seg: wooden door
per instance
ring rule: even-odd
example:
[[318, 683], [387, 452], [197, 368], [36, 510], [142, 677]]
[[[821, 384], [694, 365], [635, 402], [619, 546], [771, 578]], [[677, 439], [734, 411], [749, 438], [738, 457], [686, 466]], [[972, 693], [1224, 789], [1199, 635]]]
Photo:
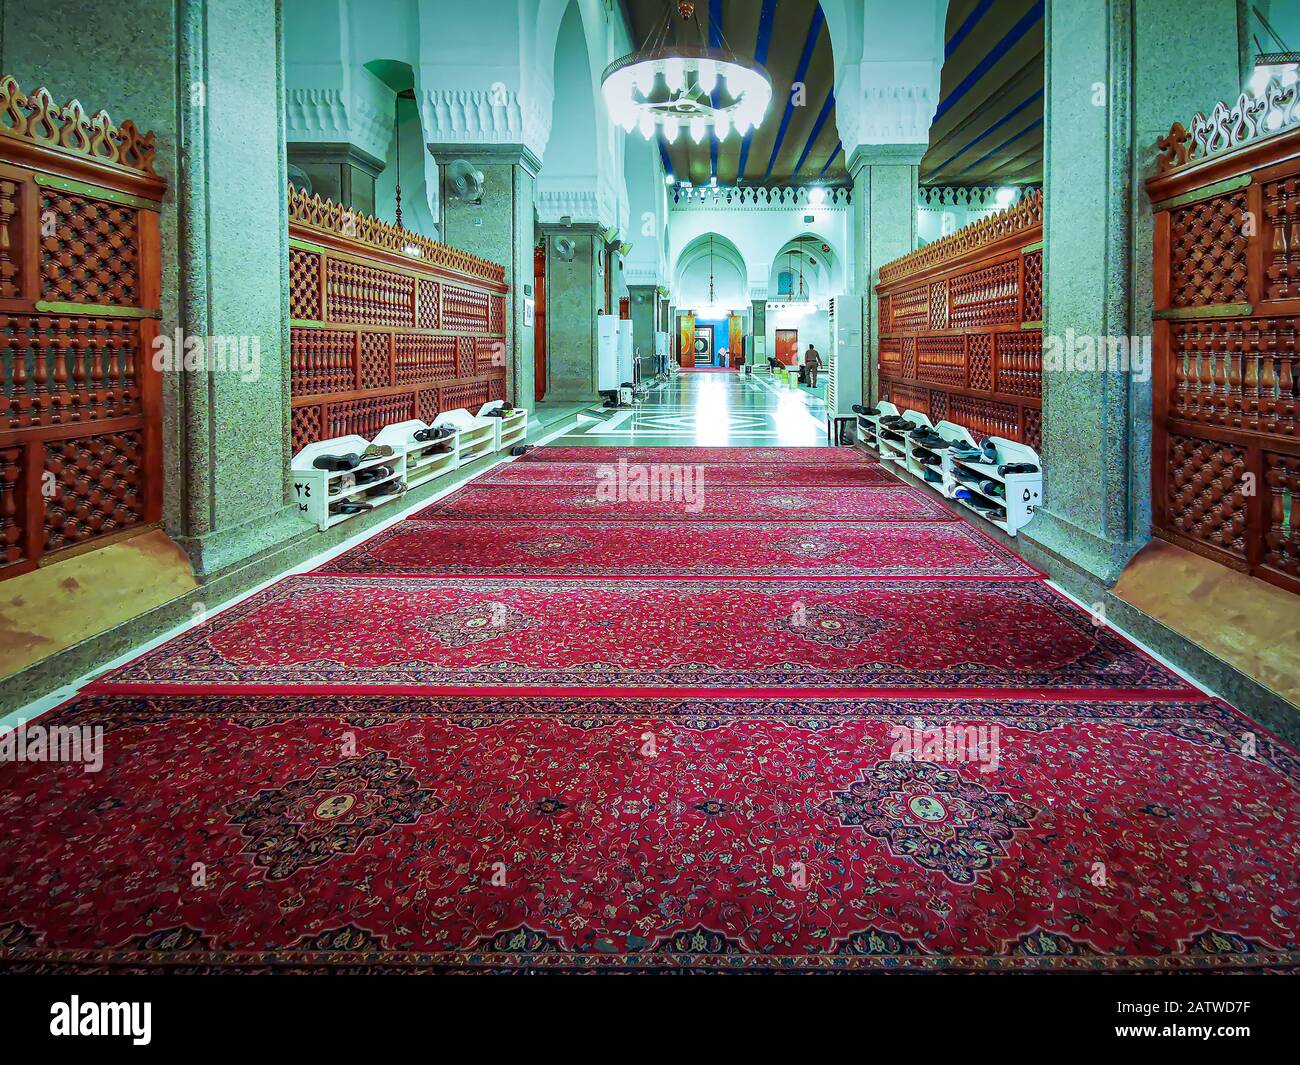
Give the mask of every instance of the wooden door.
[[535, 247], [534, 264], [534, 288], [535, 296], [534, 319], [535, 399], [540, 402], [545, 396], [547, 374], [546, 325], [546, 291], [545, 268], [546, 256], [544, 243]]
[[799, 351], [798, 336], [798, 331], [793, 329], [776, 329], [775, 334], [775, 358], [783, 365], [792, 366], [797, 364]]
[[733, 314], [728, 318], [729, 334], [728, 342], [729, 364], [730, 368], [738, 368], [744, 361], [745, 356], [744, 345], [744, 336], [743, 319], [741, 315]]
[[679, 315], [680, 331], [679, 356], [679, 366], [684, 368], [693, 367], [695, 363], [694, 346], [695, 318], [690, 314]]

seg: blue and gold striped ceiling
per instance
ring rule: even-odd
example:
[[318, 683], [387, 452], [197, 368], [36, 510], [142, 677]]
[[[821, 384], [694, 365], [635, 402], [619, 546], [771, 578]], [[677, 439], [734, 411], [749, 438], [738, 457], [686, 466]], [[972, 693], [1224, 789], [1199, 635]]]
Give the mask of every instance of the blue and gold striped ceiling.
[[[755, 59], [766, 68], [773, 82], [773, 98], [767, 115], [759, 127], [742, 138], [733, 133], [722, 143], [709, 136], [698, 145], [682, 134], [673, 145], [659, 142], [666, 169], [679, 179], [706, 186], [714, 178], [719, 185], [781, 185], [819, 181], [836, 183], [848, 181], [834, 114], [834, 64], [829, 33], [818, 0], [697, 0], [696, 17], [712, 47], [725, 46], [743, 57]], [[668, 6], [664, 0], [627, 0], [638, 47], [661, 25]], [[674, 25], [680, 24], [674, 9]]]
[[[710, 136], [697, 145], [683, 133], [672, 146], [659, 140], [665, 169], [675, 177], [698, 185], [773, 185], [848, 182], [847, 162], [839, 139], [835, 115], [833, 54], [829, 31], [818, 0], [697, 0], [696, 19], [712, 46], [722, 45], [765, 66], [773, 82], [773, 102], [762, 124], [742, 139], [734, 134], [721, 143]], [[1044, 0], [949, 0], [939, 104], [921, 170], [922, 183], [961, 185], [1042, 184]], [[677, 6], [664, 0], [625, 0], [639, 47], [661, 26], [666, 11]]]
[[921, 164], [922, 183], [938, 185], [1040, 185], [1042, 181], [1044, 100], [1044, 0], [950, 0], [946, 26], [945, 57], [941, 75], [940, 98], [930, 134], [929, 148]]

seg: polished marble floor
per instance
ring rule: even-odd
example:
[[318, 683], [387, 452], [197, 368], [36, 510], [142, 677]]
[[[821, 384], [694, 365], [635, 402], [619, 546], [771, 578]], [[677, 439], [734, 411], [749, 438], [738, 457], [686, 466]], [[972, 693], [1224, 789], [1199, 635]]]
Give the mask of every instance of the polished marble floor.
[[778, 385], [768, 374], [712, 373], [680, 373], [665, 383], [651, 386], [645, 398], [632, 409], [609, 411], [593, 407], [578, 414], [576, 426], [550, 444], [606, 446], [698, 445], [703, 446], [822, 446], [828, 444], [824, 399], [825, 385], [824, 377], [816, 392], [802, 386], [796, 390]]

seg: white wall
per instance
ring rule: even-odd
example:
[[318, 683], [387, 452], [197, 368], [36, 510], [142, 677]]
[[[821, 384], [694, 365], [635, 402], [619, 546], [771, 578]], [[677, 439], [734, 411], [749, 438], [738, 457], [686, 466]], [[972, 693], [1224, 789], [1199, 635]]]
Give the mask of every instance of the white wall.
[[[710, 200], [702, 204], [669, 204], [669, 244], [672, 274], [676, 274], [678, 261], [683, 252], [702, 236], [712, 232], [724, 237], [737, 248], [746, 268], [750, 299], [768, 298], [768, 282], [779, 253], [792, 238], [805, 235], [817, 237], [831, 247], [833, 260], [839, 266], [825, 295], [836, 295], [845, 292], [843, 270], [850, 207], [843, 204], [812, 205], [805, 203], [768, 205], [715, 203]], [[674, 291], [674, 302], [683, 305]]]

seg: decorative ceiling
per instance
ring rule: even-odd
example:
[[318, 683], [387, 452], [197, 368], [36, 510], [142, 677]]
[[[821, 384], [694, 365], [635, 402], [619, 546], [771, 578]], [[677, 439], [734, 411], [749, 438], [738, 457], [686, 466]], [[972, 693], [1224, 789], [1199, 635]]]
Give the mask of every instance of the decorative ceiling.
[[[717, 185], [780, 185], [847, 182], [848, 176], [835, 122], [833, 57], [829, 32], [818, 0], [697, 0], [695, 19], [700, 29], [688, 28], [684, 40], [697, 44], [702, 29], [711, 47], [724, 47], [765, 67], [773, 83], [773, 100], [760, 126], [742, 138], [733, 133], [721, 142], [709, 135], [697, 145], [683, 132], [672, 146], [659, 139], [666, 171], [699, 187], [716, 179]], [[637, 47], [642, 47], [661, 25], [666, 12], [671, 6], [674, 27], [683, 28], [674, 4], [664, 0], [627, 0]], [[798, 82], [804, 87], [798, 96], [791, 90]]]
[[940, 100], [930, 134], [929, 148], [921, 163], [921, 181], [928, 185], [1041, 185], [1043, 169], [1044, 72], [1044, 0], [950, 0], [947, 17], [945, 56], [941, 77]]

